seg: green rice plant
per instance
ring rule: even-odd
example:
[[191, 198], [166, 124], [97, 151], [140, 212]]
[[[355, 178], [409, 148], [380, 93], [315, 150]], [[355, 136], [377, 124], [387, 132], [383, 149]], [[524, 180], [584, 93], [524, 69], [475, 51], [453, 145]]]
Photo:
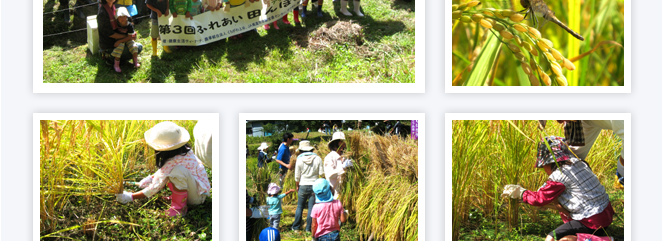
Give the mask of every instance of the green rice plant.
[[525, 86], [552, 85], [571, 86], [624, 85], [624, 60], [623, 55], [624, 24], [623, 1], [577, 0], [568, 0], [548, 3], [558, 18], [572, 29], [578, 30], [587, 40], [579, 41], [552, 22], [545, 27], [523, 22], [525, 16], [518, 12], [523, 8], [515, 1], [511, 2], [512, 8], [495, 9], [486, 1], [454, 1], [452, 16], [454, 20], [453, 35], [453, 85], [464, 86]]
[[[503, 186], [507, 184], [520, 184], [524, 176], [528, 173], [527, 164], [530, 166], [534, 163], [526, 160], [532, 160], [534, 156], [531, 155], [532, 151], [536, 149], [536, 142], [529, 138], [524, 138], [521, 133], [517, 130], [515, 126], [505, 124], [501, 126], [498, 135], [500, 138], [498, 141], [499, 148], [503, 150], [502, 154], [503, 160], [499, 162], [498, 168], [503, 176], [503, 182], [497, 185]], [[519, 210], [519, 202], [513, 199], [509, 199], [508, 202], [509, 207], [507, 213], [507, 220], [509, 224], [509, 228], [517, 227]], [[518, 121], [516, 125], [520, 128], [523, 129], [528, 126], [526, 121]], [[534, 122], [530, 122], [530, 124], [534, 124]]]
[[488, 130], [485, 125], [479, 125], [475, 126], [473, 121], [458, 121], [454, 120], [453, 125], [452, 176], [452, 211], [453, 239], [457, 240], [459, 235], [460, 225], [466, 221], [468, 216], [469, 204], [468, 200], [474, 195], [472, 192], [473, 186], [471, 182], [475, 167], [489, 158], [483, 145], [484, 141], [488, 135]]

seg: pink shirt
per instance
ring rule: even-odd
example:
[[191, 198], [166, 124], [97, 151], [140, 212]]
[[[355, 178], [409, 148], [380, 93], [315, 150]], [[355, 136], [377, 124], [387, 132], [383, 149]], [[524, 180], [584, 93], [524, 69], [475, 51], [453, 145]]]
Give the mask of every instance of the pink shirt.
[[177, 155], [168, 160], [156, 173], [152, 175], [153, 179], [150, 185], [146, 188], [142, 190], [143, 194], [148, 197], [152, 197], [168, 183], [168, 176], [175, 166], [180, 165], [188, 169], [192, 176], [195, 178], [198, 185], [198, 193], [201, 194], [210, 191], [211, 187], [206, 171], [205, 171], [203, 163], [196, 158], [192, 151], [189, 151], [185, 156]]
[[328, 233], [335, 231], [340, 230], [339, 222], [341, 215], [344, 211], [341, 202], [338, 200], [332, 200], [334, 201], [323, 203], [316, 203], [313, 207], [311, 213], [311, 217], [316, 219], [317, 223], [317, 228], [314, 232], [314, 236], [317, 238]]

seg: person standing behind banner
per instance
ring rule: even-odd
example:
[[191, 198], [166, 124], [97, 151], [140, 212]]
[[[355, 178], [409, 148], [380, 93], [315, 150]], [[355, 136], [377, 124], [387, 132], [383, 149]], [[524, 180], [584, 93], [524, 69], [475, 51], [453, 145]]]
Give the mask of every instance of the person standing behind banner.
[[203, 6], [203, 7], [205, 10], [205, 12], [210, 11], [215, 11], [219, 10], [222, 6], [222, 0], [202, 0]]
[[178, 13], [180, 15], [184, 15], [188, 18], [191, 18], [191, 14], [190, 11], [192, 4], [192, 0], [169, 0], [170, 4], [169, 5], [170, 10], [173, 15], [173, 17], [177, 17]]
[[[157, 56], [157, 40], [159, 37], [159, 27], [158, 18], [162, 16], [169, 16], [169, 0], [145, 0], [146, 6], [151, 10], [150, 18], [152, 19], [151, 33], [152, 43], [152, 48], [153, 52], [152, 56]], [[167, 53], [171, 53], [171, 52], [168, 46], [163, 46], [163, 50]]]
[[189, 9], [190, 15], [190, 19], [193, 20], [193, 16], [195, 16], [201, 14], [203, 11], [203, 5], [202, 0], [192, 0], [192, 3], [190, 8]]

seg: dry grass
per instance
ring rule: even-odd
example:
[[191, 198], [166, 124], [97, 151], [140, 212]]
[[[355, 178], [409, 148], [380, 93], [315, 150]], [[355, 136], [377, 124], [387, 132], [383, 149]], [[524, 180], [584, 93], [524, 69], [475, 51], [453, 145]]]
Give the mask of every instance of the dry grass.
[[309, 48], [313, 50], [320, 50], [329, 48], [335, 44], [361, 46], [364, 42], [363, 27], [353, 21], [336, 20], [334, 21], [330, 21], [323, 25], [313, 32], [312, 36], [309, 41]]

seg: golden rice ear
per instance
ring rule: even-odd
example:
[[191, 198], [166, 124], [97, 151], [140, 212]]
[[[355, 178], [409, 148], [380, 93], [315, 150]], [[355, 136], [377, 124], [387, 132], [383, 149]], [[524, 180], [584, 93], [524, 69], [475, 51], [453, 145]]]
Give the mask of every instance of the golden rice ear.
[[229, 12], [230, 8], [230, 4], [229, 3], [225, 3], [224, 6], [224, 12]]
[[251, 1], [247, 0], [245, 2], [245, 7], [249, 7], [250, 6], [250, 2]]

